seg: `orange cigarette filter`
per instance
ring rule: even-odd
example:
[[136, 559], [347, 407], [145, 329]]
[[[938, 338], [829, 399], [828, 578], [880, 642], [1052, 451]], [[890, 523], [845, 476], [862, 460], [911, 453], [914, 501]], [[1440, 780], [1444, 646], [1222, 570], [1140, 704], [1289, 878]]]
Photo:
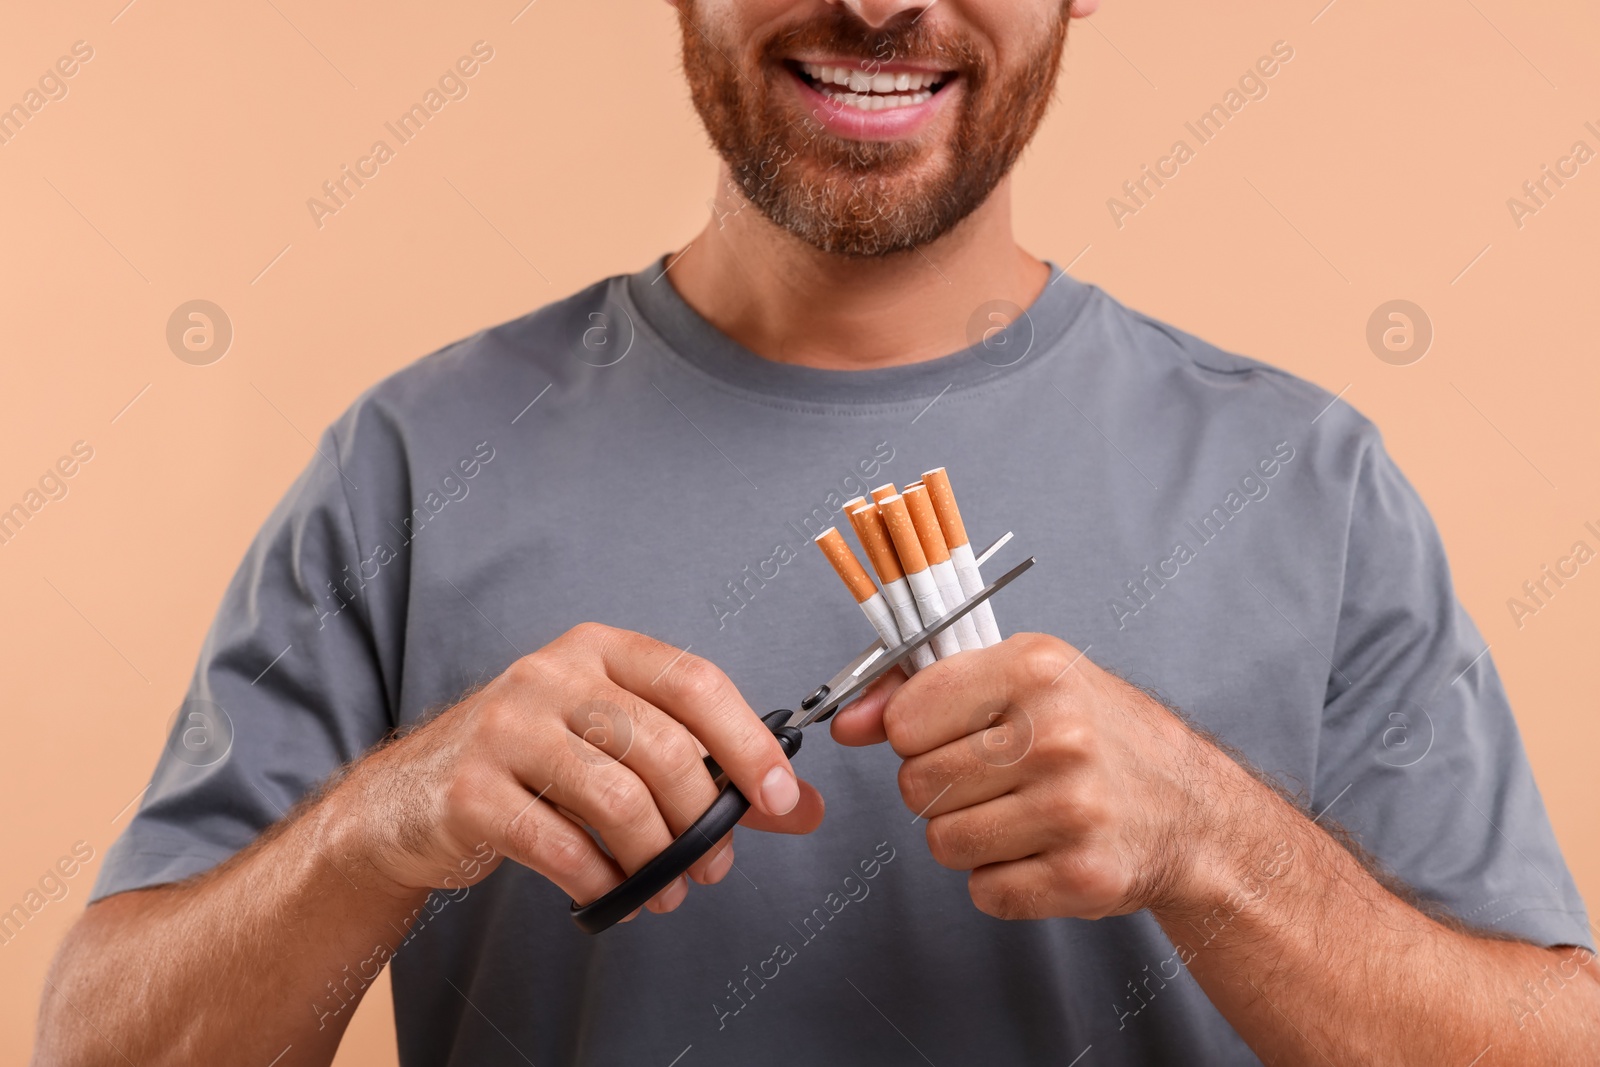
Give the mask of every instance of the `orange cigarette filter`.
[[859, 496], [845, 502], [843, 509], [844, 513], [848, 516], [856, 509], [867, 503], [867, 498]]
[[862, 545], [880, 580], [885, 586], [904, 577], [904, 572], [878, 505], [870, 504], [857, 509], [851, 513], [851, 519]]
[[904, 498], [897, 493], [879, 502], [879, 510], [888, 529], [902, 567], [906, 572], [914, 574], [927, 569], [928, 563]]
[[871, 490], [871, 495], [874, 502], [881, 504], [886, 497], [897, 495], [898, 491], [893, 483], [887, 483]]
[[947, 547], [956, 547], [968, 543], [969, 539], [956, 503], [946, 469], [941, 467], [924, 473], [922, 478], [935, 512]]
[[916, 486], [906, 490], [902, 495], [920, 544], [929, 564], [935, 566], [948, 560], [950, 556], [933, 503], [925, 486]]
[[868, 600], [877, 592], [877, 588], [842, 536], [835, 527], [830, 527], [814, 539], [816, 543], [858, 603]]

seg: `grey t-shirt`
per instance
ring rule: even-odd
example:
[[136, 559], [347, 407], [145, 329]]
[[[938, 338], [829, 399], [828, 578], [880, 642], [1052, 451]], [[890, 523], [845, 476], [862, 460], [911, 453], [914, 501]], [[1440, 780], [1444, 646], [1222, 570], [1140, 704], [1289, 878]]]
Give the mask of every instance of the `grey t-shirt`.
[[[759, 711], [792, 706], [874, 636], [810, 539], [869, 487], [947, 465], [977, 545], [1014, 530], [989, 572], [1031, 553], [1040, 563], [994, 602], [1002, 632], [1052, 632], [1175, 705], [1348, 828], [1408, 884], [1470, 923], [1545, 944], [1593, 944], [1582, 903], [1556, 845], [1493, 662], [1455, 596], [1436, 528], [1368, 421], [1318, 387], [1144, 317], [1059, 271], [1025, 315], [982, 345], [911, 366], [851, 373], [765, 362], [717, 331], [677, 296], [659, 261], [434, 353], [369, 390], [324, 434], [317, 454], [265, 524], [228, 589], [142, 808], [106, 858], [94, 896], [186, 878], [233, 854], [342, 764], [586, 619], [641, 631], [715, 661]], [[827, 798], [827, 820], [809, 837], [739, 832], [736, 870], [715, 888], [693, 887], [684, 907], [591, 937], [574, 929], [561, 891], [512, 862], [469, 891], [438, 892], [392, 964], [401, 1059], [406, 1065], [1070, 1063], [1092, 1044], [1092, 1064], [1258, 1062], [1185, 971], [1151, 916], [1007, 922], [981, 915], [967, 899], [965, 874], [938, 867], [896, 789], [897, 760], [887, 746], [847, 750], [814, 730], [796, 766]], [[374, 972], [355, 959], [331, 983]], [[331, 995], [307, 1013], [340, 1011]]]

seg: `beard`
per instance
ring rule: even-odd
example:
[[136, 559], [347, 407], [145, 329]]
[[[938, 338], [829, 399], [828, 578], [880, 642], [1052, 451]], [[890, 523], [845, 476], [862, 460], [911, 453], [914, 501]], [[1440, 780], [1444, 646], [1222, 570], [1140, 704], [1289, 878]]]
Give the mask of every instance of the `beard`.
[[[911, 251], [942, 236], [983, 203], [1010, 170], [1036, 131], [1052, 98], [1066, 36], [1068, 2], [1064, 0], [1034, 50], [1013, 70], [998, 70], [979, 47], [960, 33], [934, 29], [930, 23], [897, 20], [876, 31], [843, 8], [774, 34], [754, 50], [758, 63], [746, 72], [731, 58], [741, 52], [737, 42], [712, 39], [717, 27], [697, 17], [694, 0], [678, 0], [684, 68], [695, 107], [713, 143], [746, 198], [777, 226], [823, 252], [850, 257], [878, 257]], [[957, 74], [963, 90], [952, 133], [942, 145], [921, 140], [865, 141], [837, 137], [810, 115], [800, 116], [780, 99], [777, 79], [793, 77], [781, 61], [802, 49], [860, 60], [864, 69], [892, 60], [931, 64]]]

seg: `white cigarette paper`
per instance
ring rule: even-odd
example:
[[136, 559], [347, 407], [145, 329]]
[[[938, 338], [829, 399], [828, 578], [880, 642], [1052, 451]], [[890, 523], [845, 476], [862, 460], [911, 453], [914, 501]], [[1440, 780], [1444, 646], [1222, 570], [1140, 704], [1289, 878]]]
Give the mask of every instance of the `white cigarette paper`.
[[[922, 628], [915, 603], [882, 517], [875, 504], [866, 504], [850, 512], [851, 521], [879, 579], [884, 596], [891, 609], [903, 639]], [[908, 661], [902, 663], [907, 676], [935, 661], [934, 652], [925, 644], [916, 648]]]
[[[916, 633], [923, 628], [918, 607], [906, 578], [902, 577], [885, 585], [883, 591], [890, 604], [902, 634], [901, 639]], [[908, 674], [931, 665], [936, 659], [935, 650], [925, 643], [913, 651], [910, 662], [906, 664]]]
[[[948, 547], [951, 561], [964, 596], [971, 597], [983, 589], [984, 583], [959, 510], [955, 500], [946, 469], [941, 467], [923, 473], [923, 479]], [[985, 648], [1002, 641], [991, 605], [987, 600], [968, 613]]]
[[[952, 561], [948, 559], [938, 564], [930, 565], [929, 569], [934, 578], [942, 600], [951, 609], [961, 606], [968, 598], [963, 589]], [[972, 612], [954, 622], [951, 628], [961, 649], [965, 650], [986, 647], [971, 617]]]
[[888, 649], [899, 645], [903, 639], [895, 616], [882, 594], [876, 592], [867, 600], [861, 601], [859, 605]]
[[[969, 597], [982, 590], [984, 583], [970, 543], [950, 548], [951, 561], [963, 593]], [[988, 601], [984, 601], [969, 613], [984, 648], [997, 644], [1003, 639]]]
[[[956, 572], [929, 493], [920, 482], [903, 491], [901, 495], [905, 502], [918, 538], [945, 607], [953, 611], [967, 599]], [[954, 635], [961, 650], [973, 650], [985, 647], [969, 614], [954, 622], [950, 630]]]
[[[918, 572], [908, 572], [906, 578], [910, 585], [917, 611], [923, 626], [931, 625], [939, 620], [946, 612], [945, 604], [931, 570], [925, 568]], [[950, 628], [946, 628], [930, 640], [937, 658], [947, 658], [961, 651], [960, 645]]]
[[[896, 494], [879, 501], [879, 509], [890, 532], [923, 626], [932, 625], [944, 615], [946, 608], [935, 580], [929, 568], [904, 498]], [[962, 649], [948, 627], [930, 640], [936, 657], [943, 658], [957, 654]]]

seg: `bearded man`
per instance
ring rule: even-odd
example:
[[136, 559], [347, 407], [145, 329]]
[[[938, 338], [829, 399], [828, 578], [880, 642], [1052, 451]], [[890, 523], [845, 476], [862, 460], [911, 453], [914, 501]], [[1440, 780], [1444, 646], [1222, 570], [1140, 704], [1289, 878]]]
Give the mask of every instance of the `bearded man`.
[[[1369, 422], [1318, 387], [1142, 316], [1021, 248], [1011, 230], [1008, 174], [1047, 110], [1071, 17], [1091, 15], [1095, 0], [677, 0], [691, 97], [723, 162], [711, 221], [684, 249], [428, 356], [358, 398], [262, 529], [227, 592], [153, 783], [56, 961], [41, 1013], [39, 1063], [328, 1064], [361, 995], [391, 959], [401, 1062], [423, 1064], [1592, 1064], [1600, 1061], [1600, 996], [1588, 919], [1550, 828], [1492, 659], [1456, 598], [1437, 530]], [[1041, 562], [995, 605], [1012, 637], [885, 677], [808, 750], [804, 783], [756, 712], [798, 699], [859, 647], [865, 632], [807, 541], [841, 519], [848, 498], [947, 463], [980, 544], [1009, 528]], [[723, 838], [625, 925], [591, 937], [569, 922], [569, 903], [600, 899], [685, 832], [718, 793], [705, 752], [752, 804], [743, 832]]]

